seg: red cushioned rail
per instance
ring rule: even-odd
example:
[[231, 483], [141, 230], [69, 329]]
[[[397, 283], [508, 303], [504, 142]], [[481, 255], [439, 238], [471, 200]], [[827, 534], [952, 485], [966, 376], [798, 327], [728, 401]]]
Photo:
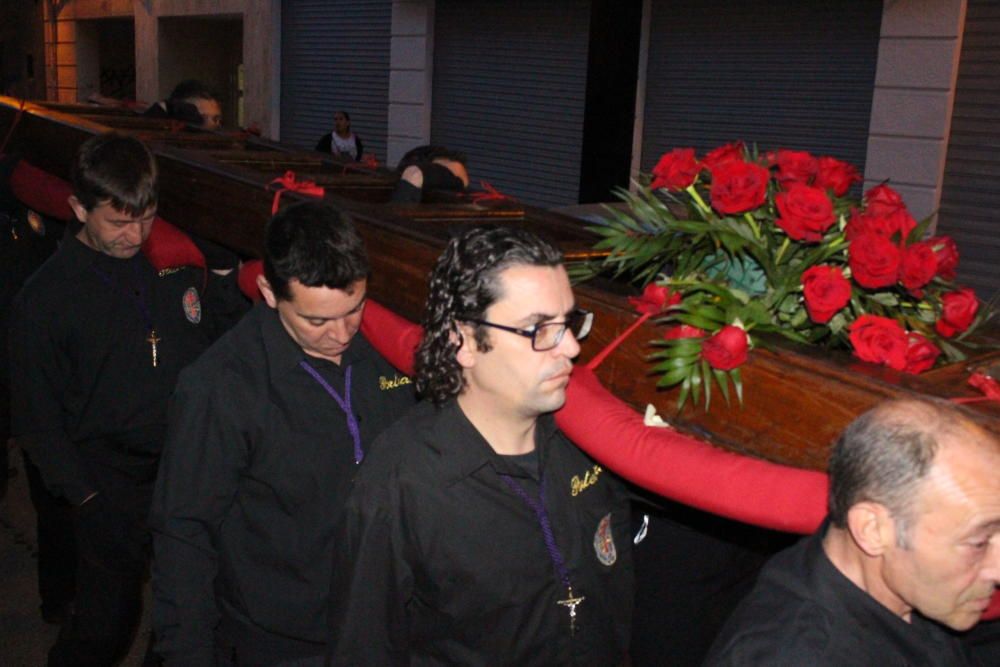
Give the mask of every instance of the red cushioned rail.
[[[780, 465], [725, 451], [672, 430], [645, 426], [642, 416], [605, 389], [591, 370], [577, 366], [567, 390], [566, 404], [556, 415], [558, 425], [568, 437], [597, 460], [633, 483], [679, 502], [719, 515], [766, 528], [804, 534], [813, 532], [825, 516], [828, 481], [825, 474]], [[422, 335], [422, 328], [369, 299], [361, 327], [375, 348], [402, 372], [413, 373], [413, 353]], [[983, 619], [1000, 618], [1000, 594], [998, 590]]]
[[[68, 202], [72, 189], [69, 183], [22, 160], [15, 166], [10, 179], [11, 190], [18, 199], [29, 208], [48, 217], [66, 221], [73, 219], [74, 214]], [[142, 249], [149, 260], [158, 271], [187, 265], [206, 270], [205, 257], [188, 235], [158, 216]]]

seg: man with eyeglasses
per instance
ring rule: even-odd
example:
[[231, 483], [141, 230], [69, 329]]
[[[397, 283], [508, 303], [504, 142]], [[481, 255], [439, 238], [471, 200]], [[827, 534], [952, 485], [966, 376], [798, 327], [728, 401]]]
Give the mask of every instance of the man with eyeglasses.
[[629, 636], [633, 585], [628, 502], [622, 484], [571, 444], [556, 427], [551, 413], [562, 406], [579, 339], [588, 332], [593, 315], [577, 308], [560, 252], [533, 234], [513, 228], [472, 228], [451, 241], [433, 271], [424, 319], [425, 335], [416, 356], [416, 385], [427, 400], [380, 436], [360, 469], [339, 533], [331, 599], [331, 665], [494, 665], [617, 665], [623, 661]]

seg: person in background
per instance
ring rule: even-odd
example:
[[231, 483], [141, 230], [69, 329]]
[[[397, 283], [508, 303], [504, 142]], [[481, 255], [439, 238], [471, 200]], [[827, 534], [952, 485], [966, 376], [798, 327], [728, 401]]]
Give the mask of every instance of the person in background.
[[150, 542], [146, 519], [166, 428], [168, 400], [180, 370], [195, 359], [246, 307], [232, 271], [208, 272], [187, 268], [160, 273], [140, 251], [152, 228], [158, 204], [158, 171], [152, 152], [135, 137], [109, 133], [92, 137], [81, 145], [72, 164], [72, 193], [69, 204], [78, 221], [53, 255], [33, 274], [16, 297], [10, 315], [10, 365], [13, 437], [40, 471], [47, 490], [70, 503], [77, 550], [75, 616], [63, 625], [48, 657], [48, 666], [111, 666], [129, 650], [139, 616]]
[[427, 145], [414, 148], [407, 152], [400, 161], [396, 170], [400, 177], [390, 200], [395, 203], [418, 203], [425, 200], [427, 194], [436, 191], [460, 193], [465, 191], [470, 183], [466, 165], [467, 160], [465, 155], [441, 146]]
[[967, 413], [947, 401], [910, 399], [885, 402], [852, 421], [833, 447], [828, 468], [830, 481], [828, 517], [818, 531], [768, 561], [755, 586], [724, 626], [705, 662], [708, 666], [806, 665], [815, 666], [866, 665], [928, 665], [954, 667], [977, 664], [955, 631], [966, 631], [978, 622], [1000, 583], [1000, 440], [974, 422]]
[[219, 130], [222, 125], [222, 117], [221, 106], [216, 95], [204, 84], [194, 79], [190, 79], [181, 82], [174, 88], [167, 100], [156, 102], [148, 107], [142, 114], [146, 117], [157, 118], [170, 118], [183, 121], [189, 124], [196, 125], [207, 130]]
[[333, 115], [334, 125], [334, 130], [323, 135], [317, 143], [315, 150], [322, 153], [343, 157], [356, 161], [360, 160], [363, 154], [363, 144], [361, 138], [351, 130], [351, 122], [350, 115], [345, 111], [338, 111]]
[[412, 382], [377, 353], [359, 329], [366, 301], [369, 266], [363, 243], [348, 218], [320, 202], [304, 202], [283, 208], [268, 224], [263, 275], [256, 281], [265, 298], [231, 331], [182, 374], [170, 409], [170, 426], [149, 522], [154, 530], [153, 619], [159, 650], [169, 667], [323, 665], [333, 553], [347, 545], [334, 539], [334, 531], [353, 479], [373, 439], [415, 402]]

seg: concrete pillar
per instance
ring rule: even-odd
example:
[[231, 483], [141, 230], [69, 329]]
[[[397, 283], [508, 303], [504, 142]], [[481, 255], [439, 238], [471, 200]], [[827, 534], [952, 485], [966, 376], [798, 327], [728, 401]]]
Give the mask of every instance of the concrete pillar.
[[902, 194], [912, 214], [919, 220], [936, 213], [940, 201], [967, 0], [886, 0], [884, 7], [865, 170], [865, 189], [888, 179], [889, 184]]
[[405, 152], [414, 146], [429, 143], [430, 139], [432, 76], [433, 72], [433, 28], [434, 0], [394, 0], [392, 10], [388, 122], [387, 139], [387, 165], [395, 165]]

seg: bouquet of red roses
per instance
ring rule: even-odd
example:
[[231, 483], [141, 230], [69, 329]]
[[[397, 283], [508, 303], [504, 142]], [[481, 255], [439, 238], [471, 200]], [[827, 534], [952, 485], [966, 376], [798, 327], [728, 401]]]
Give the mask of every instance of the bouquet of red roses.
[[620, 191], [626, 210], [608, 207], [609, 217], [591, 229], [603, 237], [596, 247], [609, 255], [592, 270], [628, 277], [646, 285], [646, 292], [635, 303], [641, 312], [655, 312], [666, 329], [654, 355], [660, 386], [681, 385], [680, 406], [690, 395], [709, 404], [713, 378], [727, 399], [730, 381], [742, 398], [739, 369], [760, 333], [776, 333], [798, 342], [850, 348], [858, 358], [912, 374], [926, 371], [942, 359], [963, 360], [962, 341], [987, 315], [973, 291], [953, 285], [959, 255], [954, 241], [944, 236], [925, 238], [929, 220], [917, 224], [898, 193], [883, 184], [868, 190], [861, 201], [848, 195], [852, 185], [862, 180], [855, 167], [831, 157], [816, 157], [804, 151], [783, 150], [757, 155], [738, 142], [718, 148], [698, 159], [693, 149], [676, 149], [662, 156], [649, 179], [634, 192]]

